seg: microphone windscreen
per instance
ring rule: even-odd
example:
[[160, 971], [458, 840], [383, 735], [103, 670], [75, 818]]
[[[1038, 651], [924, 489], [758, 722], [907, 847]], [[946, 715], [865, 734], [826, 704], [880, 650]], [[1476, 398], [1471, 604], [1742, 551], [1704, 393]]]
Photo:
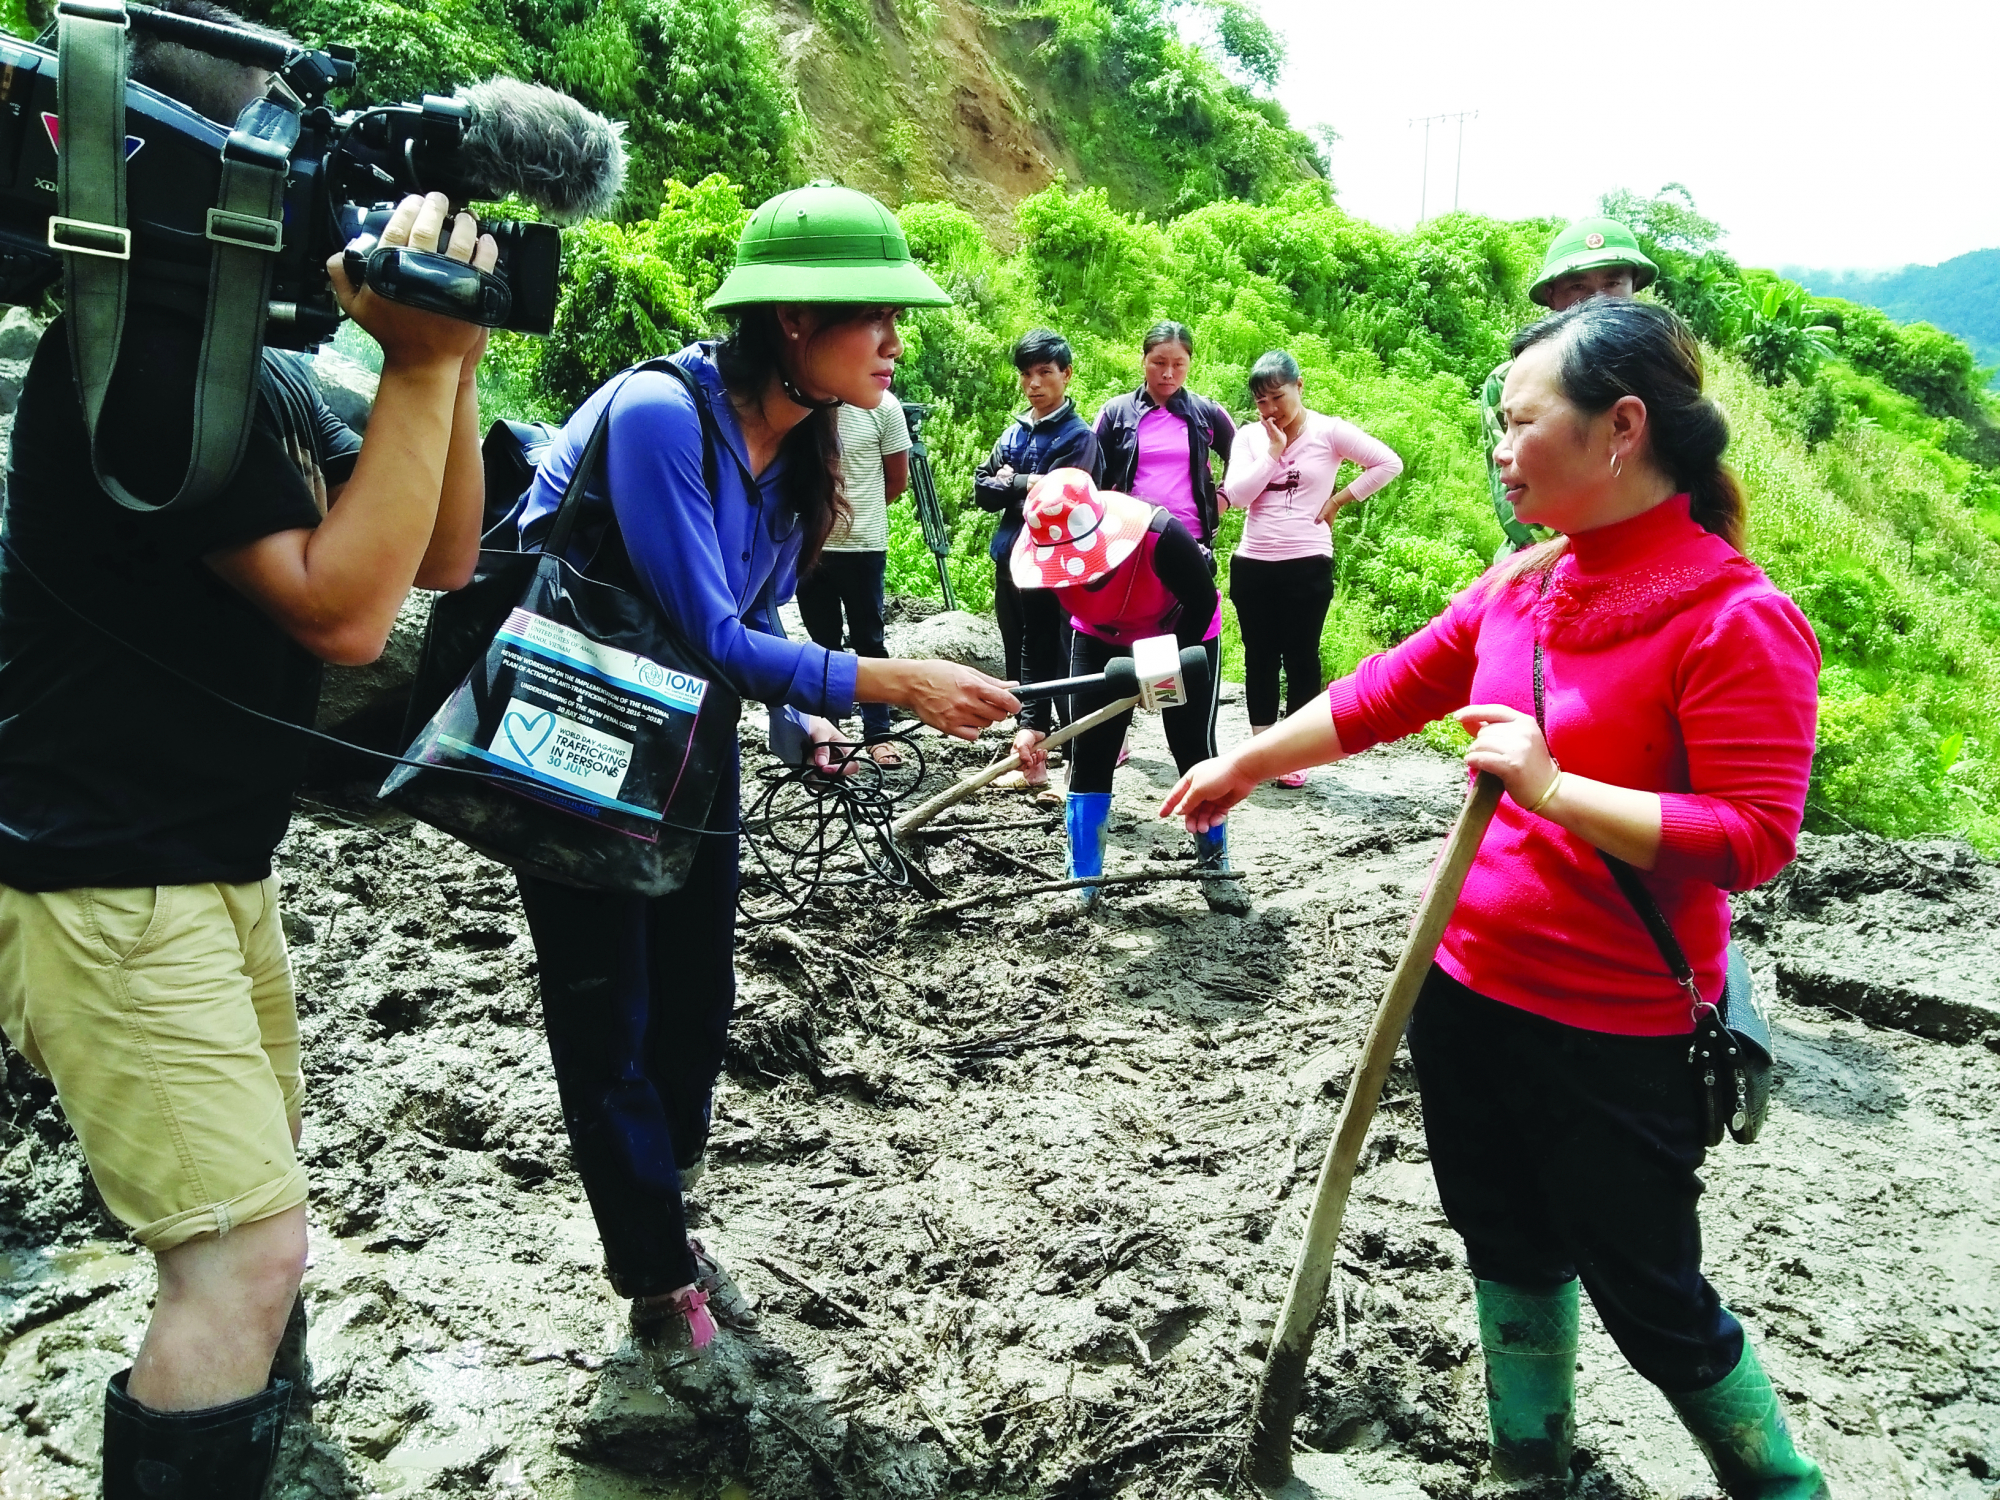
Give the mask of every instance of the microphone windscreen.
[[494, 198], [515, 193], [561, 221], [606, 213], [616, 200], [623, 185], [626, 161], [622, 122], [613, 122], [556, 90], [503, 77], [465, 88], [459, 96], [471, 109], [457, 164], [466, 176]]
[[1135, 663], [1130, 656], [1112, 658], [1106, 662], [1103, 674], [1106, 689], [1115, 697], [1129, 697], [1138, 695], [1138, 681]]

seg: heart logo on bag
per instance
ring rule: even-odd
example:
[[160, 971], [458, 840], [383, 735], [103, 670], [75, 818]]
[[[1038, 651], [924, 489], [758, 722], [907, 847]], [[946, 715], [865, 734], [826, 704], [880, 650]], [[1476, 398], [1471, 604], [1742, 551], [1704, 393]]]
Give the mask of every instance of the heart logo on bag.
[[[523, 763], [532, 763], [534, 756], [548, 741], [555, 729], [555, 715], [549, 710], [531, 717], [515, 711], [509, 711], [505, 716], [502, 726], [505, 736]], [[526, 739], [532, 744], [523, 744]]]

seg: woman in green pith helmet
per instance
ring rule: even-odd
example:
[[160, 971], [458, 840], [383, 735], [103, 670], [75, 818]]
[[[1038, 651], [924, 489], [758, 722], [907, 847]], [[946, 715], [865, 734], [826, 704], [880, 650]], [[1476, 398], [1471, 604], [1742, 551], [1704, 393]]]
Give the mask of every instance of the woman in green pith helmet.
[[[863, 701], [900, 705], [936, 728], [967, 739], [1020, 706], [1000, 681], [948, 662], [864, 658], [786, 639], [778, 614], [842, 513], [835, 409], [844, 403], [872, 410], [886, 398], [901, 346], [895, 324], [903, 307], [950, 302], [911, 257], [896, 218], [868, 195], [819, 182], [763, 203], [743, 231], [734, 268], [707, 306], [727, 313], [732, 331], [672, 356], [688, 380], [654, 369], [622, 373], [586, 401], [554, 441], [518, 518], [524, 550], [539, 546], [600, 415], [610, 414], [603, 474], [589, 490], [569, 561], [587, 571], [598, 554], [628, 557], [637, 590], [710, 657], [740, 694], [773, 704], [773, 731], [832, 774], [851, 753], [831, 721]], [[537, 952], [546, 1027], [572, 1150], [599, 1228], [614, 1289], [633, 1300], [632, 1329], [641, 1342], [703, 1347], [716, 1333], [709, 1298], [724, 1321], [747, 1316], [719, 1269], [687, 1235], [681, 1188], [701, 1159], [734, 996], [733, 947], [737, 885], [736, 774], [730, 767], [707, 826], [733, 832], [704, 840], [681, 890], [653, 899], [572, 888], [523, 875], [518, 880]], [[704, 427], [716, 452], [704, 475]]]
[[[1576, 220], [1566, 226], [1550, 244], [1536, 280], [1530, 288], [1531, 301], [1559, 313], [1593, 296], [1630, 297], [1654, 282], [1658, 270], [1627, 227], [1616, 219], [1601, 216]], [[1496, 367], [1482, 387], [1481, 406], [1490, 492], [1496, 516], [1505, 538], [1495, 560], [1535, 544], [1537, 537], [1515, 515], [1493, 455], [1506, 430], [1501, 404], [1505, 379], [1511, 367], [1511, 359]]]

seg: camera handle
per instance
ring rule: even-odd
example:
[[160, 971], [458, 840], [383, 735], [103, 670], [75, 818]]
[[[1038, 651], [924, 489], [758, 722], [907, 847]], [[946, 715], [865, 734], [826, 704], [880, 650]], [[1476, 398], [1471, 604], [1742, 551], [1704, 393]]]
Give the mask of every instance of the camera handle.
[[349, 282], [357, 288], [364, 285], [389, 301], [490, 328], [505, 327], [513, 309], [510, 286], [498, 277], [446, 255], [403, 247], [378, 245], [369, 250], [348, 249], [343, 262]]

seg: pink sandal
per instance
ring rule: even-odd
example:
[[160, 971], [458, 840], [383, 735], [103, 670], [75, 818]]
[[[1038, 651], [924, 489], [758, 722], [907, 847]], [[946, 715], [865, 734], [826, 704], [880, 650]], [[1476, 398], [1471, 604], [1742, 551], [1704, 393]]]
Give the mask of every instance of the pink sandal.
[[638, 1341], [671, 1347], [682, 1346], [698, 1351], [706, 1348], [716, 1337], [717, 1325], [707, 1310], [708, 1295], [697, 1286], [688, 1286], [672, 1293], [635, 1299], [631, 1307], [630, 1318], [633, 1334]]
[[1307, 785], [1309, 774], [1307, 770], [1300, 769], [1275, 778], [1276, 784], [1281, 787], [1293, 789], [1301, 788]]

